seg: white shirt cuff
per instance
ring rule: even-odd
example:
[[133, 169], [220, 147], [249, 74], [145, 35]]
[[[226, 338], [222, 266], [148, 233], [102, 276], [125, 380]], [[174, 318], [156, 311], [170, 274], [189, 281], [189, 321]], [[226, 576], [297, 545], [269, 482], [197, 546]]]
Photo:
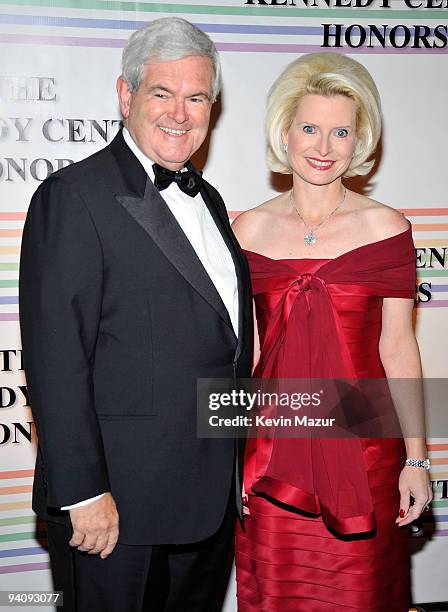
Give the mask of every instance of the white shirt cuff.
[[62, 507], [61, 506], [61, 510], [69, 510], [71, 509], [80, 507], [85, 506], [99, 499], [105, 495], [105, 493], [103, 493], [96, 496], [79, 502], [74, 504]]

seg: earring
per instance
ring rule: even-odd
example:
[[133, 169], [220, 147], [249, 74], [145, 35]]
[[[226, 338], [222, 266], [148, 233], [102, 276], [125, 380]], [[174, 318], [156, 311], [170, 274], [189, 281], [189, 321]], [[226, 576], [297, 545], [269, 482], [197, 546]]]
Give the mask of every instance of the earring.
[[283, 148], [286, 153], [288, 152], [288, 145], [287, 143], [283, 143]]

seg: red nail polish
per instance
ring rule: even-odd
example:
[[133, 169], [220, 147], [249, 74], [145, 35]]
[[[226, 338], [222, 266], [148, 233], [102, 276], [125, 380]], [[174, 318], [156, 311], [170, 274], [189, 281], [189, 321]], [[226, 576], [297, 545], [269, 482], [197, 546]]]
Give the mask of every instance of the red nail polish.
[[404, 509], [400, 509], [399, 514], [400, 518], [403, 518], [405, 516], [405, 512]]

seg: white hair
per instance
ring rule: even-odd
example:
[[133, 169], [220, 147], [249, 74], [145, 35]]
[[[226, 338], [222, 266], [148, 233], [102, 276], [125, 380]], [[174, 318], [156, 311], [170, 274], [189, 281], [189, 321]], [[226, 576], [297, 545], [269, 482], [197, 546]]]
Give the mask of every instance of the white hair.
[[155, 20], [147, 25], [134, 32], [129, 39], [123, 51], [122, 60], [122, 75], [129, 87], [130, 91], [137, 91], [144, 76], [145, 68], [151, 61], [157, 62], [172, 61], [191, 56], [199, 56], [209, 58], [211, 62], [213, 71], [212, 90], [212, 101], [215, 101], [219, 93], [221, 85], [221, 67], [218, 53], [214, 44], [207, 34], [186, 20], [176, 17], [167, 17]]

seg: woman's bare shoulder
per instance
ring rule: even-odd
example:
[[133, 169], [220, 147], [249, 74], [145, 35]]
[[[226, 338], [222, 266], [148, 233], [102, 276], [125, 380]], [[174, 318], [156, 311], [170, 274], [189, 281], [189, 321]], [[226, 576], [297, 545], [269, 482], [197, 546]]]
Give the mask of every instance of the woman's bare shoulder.
[[410, 227], [410, 223], [400, 211], [392, 207], [360, 194], [353, 194], [352, 200], [353, 204], [353, 212], [357, 213], [358, 221], [368, 231], [371, 236], [371, 240], [381, 240], [401, 233], [405, 231]]
[[240, 243], [245, 248], [250, 248], [251, 244], [256, 241], [259, 235], [266, 231], [273, 219], [280, 209], [285, 196], [281, 194], [251, 209], [240, 213], [232, 224], [232, 228]]

